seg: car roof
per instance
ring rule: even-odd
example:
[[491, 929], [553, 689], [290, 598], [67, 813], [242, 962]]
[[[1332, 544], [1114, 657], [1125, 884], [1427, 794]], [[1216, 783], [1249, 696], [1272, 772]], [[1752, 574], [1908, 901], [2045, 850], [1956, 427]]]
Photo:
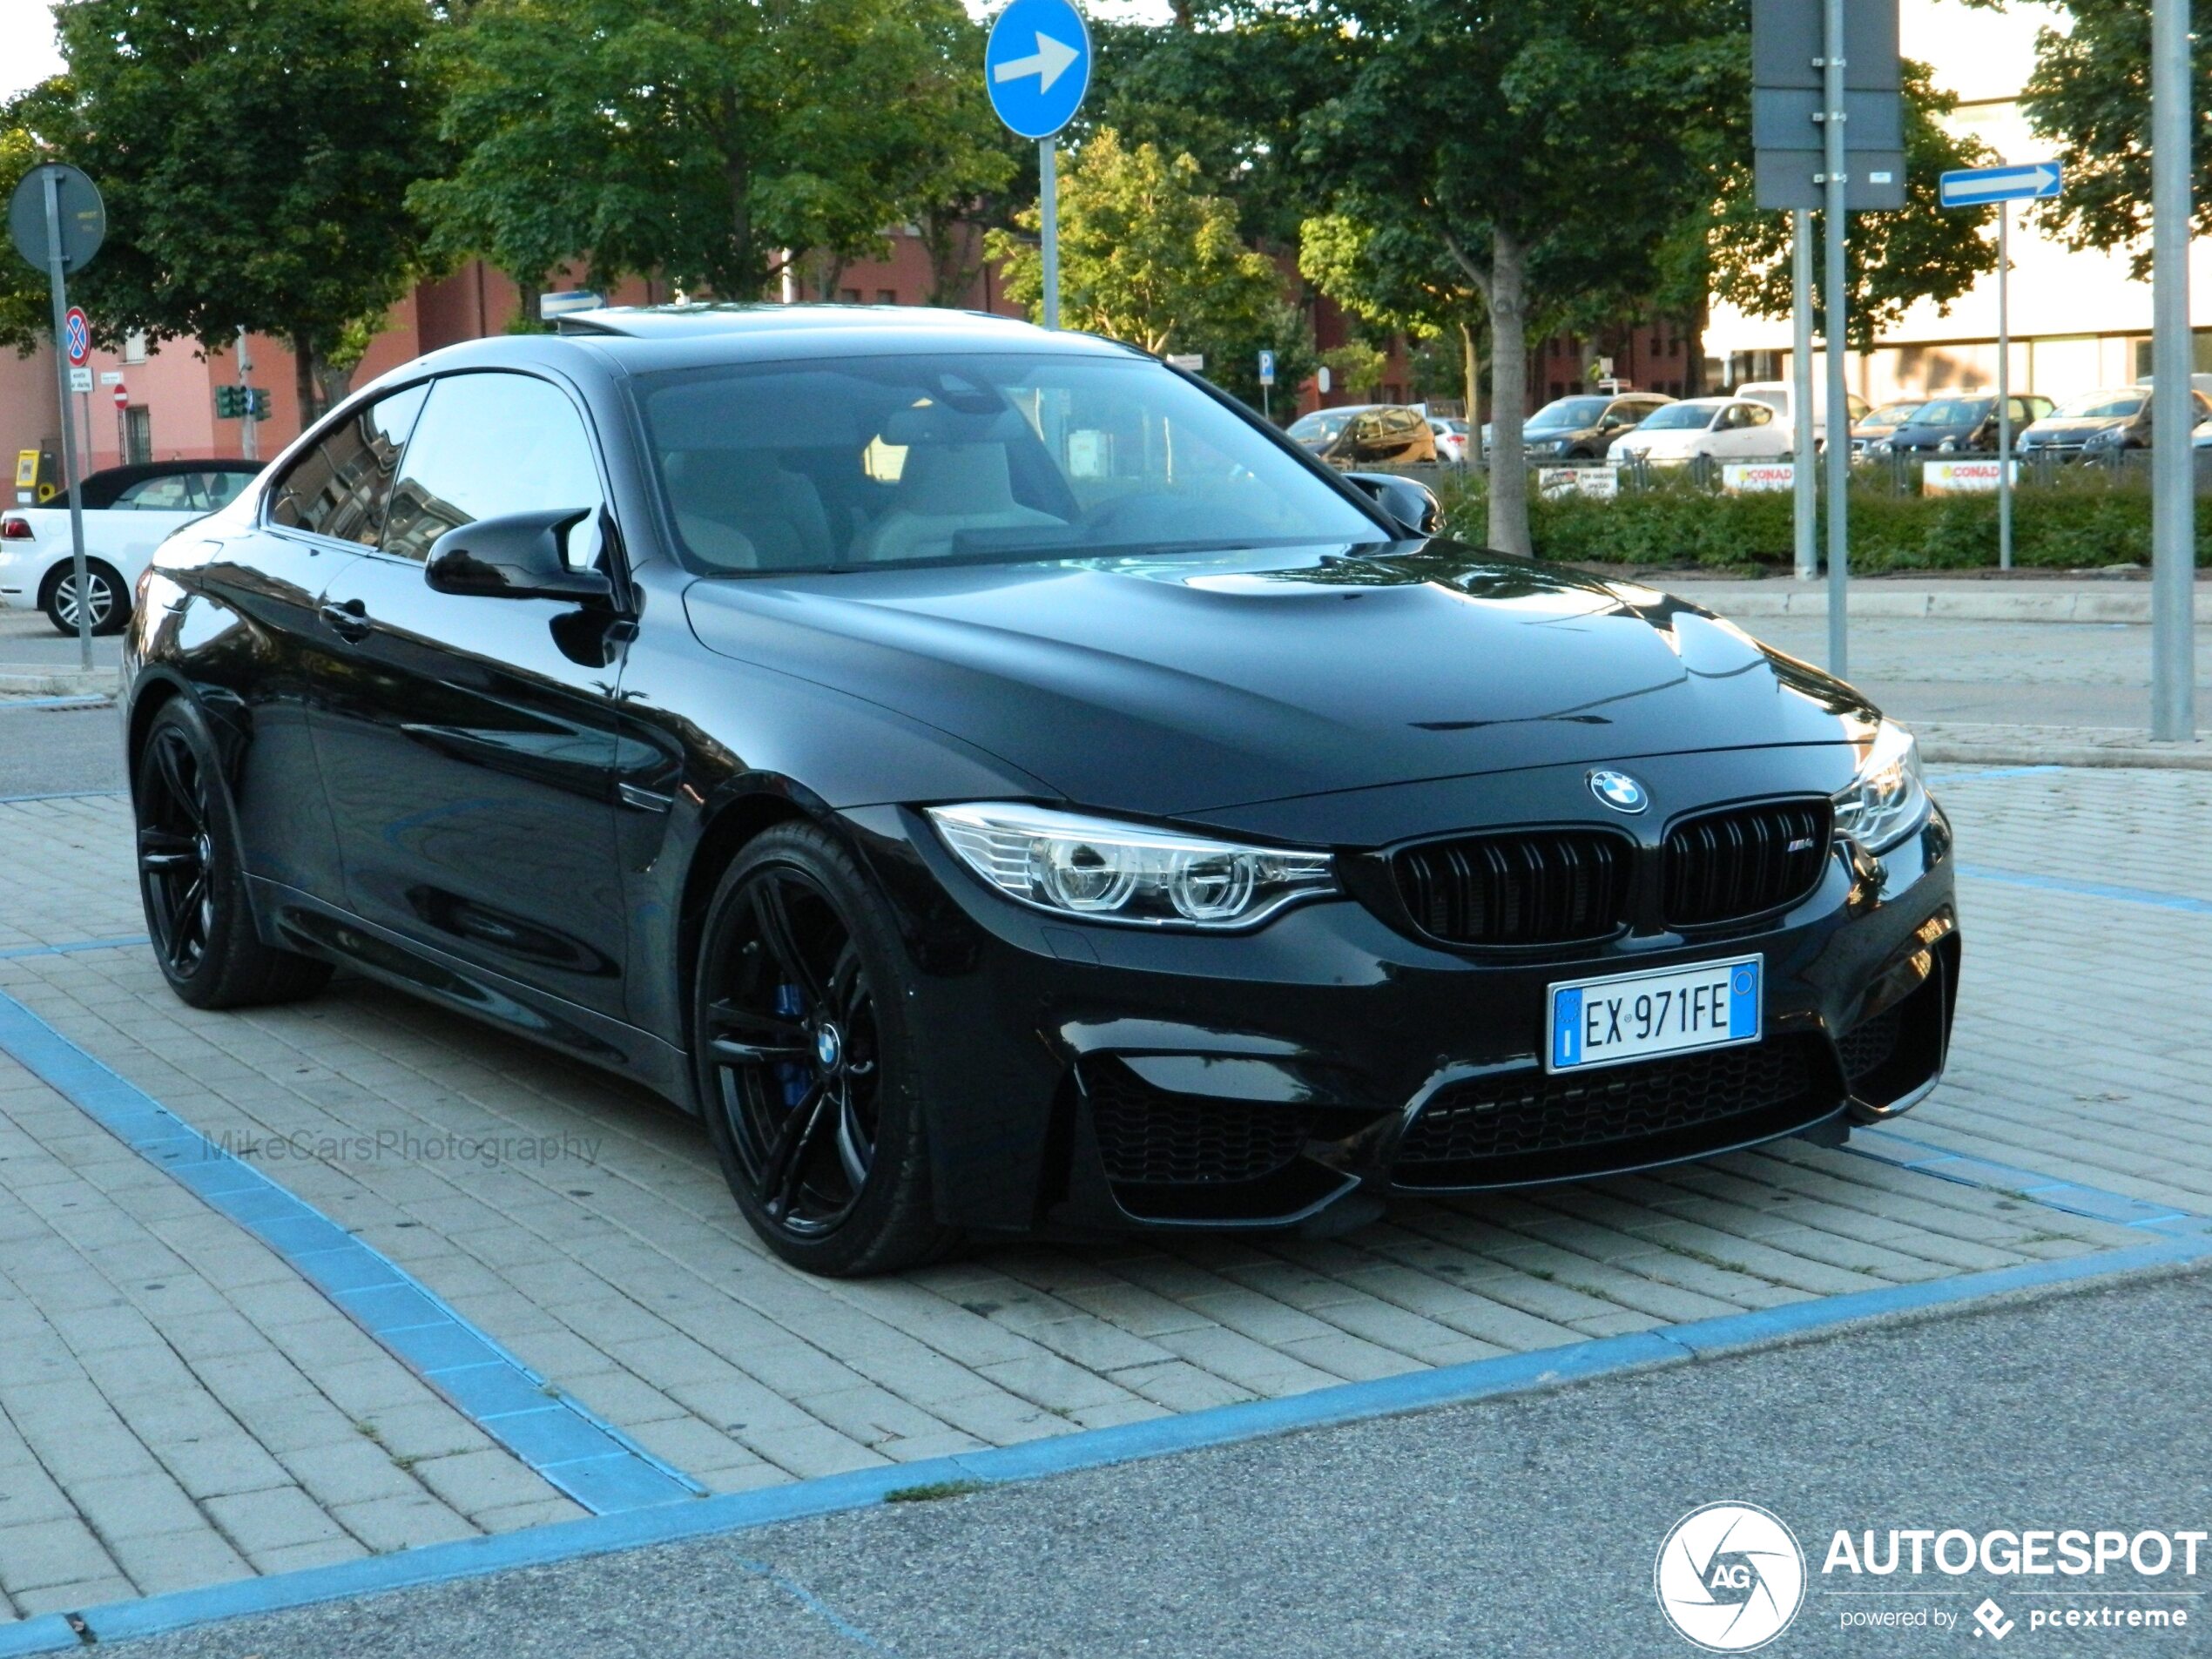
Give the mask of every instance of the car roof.
[[82, 482], [88, 486], [96, 482], [122, 487], [148, 479], [212, 470], [258, 473], [266, 463], [236, 457], [212, 457], [199, 459], [180, 459], [120, 464], [87, 475]]
[[824, 304], [718, 303], [700, 305], [607, 307], [563, 315], [556, 323], [556, 338], [597, 350], [636, 370], [831, 356], [858, 356], [951, 351], [1052, 351], [1086, 355], [1147, 355], [1121, 342], [1076, 331], [1049, 331], [1023, 320], [988, 313], [938, 307]]

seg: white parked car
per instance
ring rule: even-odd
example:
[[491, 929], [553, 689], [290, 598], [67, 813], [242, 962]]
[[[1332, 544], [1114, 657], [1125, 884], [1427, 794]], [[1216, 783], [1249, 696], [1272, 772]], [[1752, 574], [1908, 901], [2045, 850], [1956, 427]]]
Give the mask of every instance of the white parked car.
[[1656, 464], [1679, 464], [1701, 455], [1723, 461], [1762, 461], [1777, 459], [1791, 453], [1791, 429], [1770, 404], [1743, 397], [1710, 397], [1673, 402], [1656, 410], [1614, 445], [1611, 457], [1617, 462], [1642, 460]]
[[[81, 485], [91, 631], [104, 634], [119, 631], [129, 617], [134, 584], [156, 548], [180, 528], [227, 504], [260, 470], [260, 463], [232, 459], [137, 463], [88, 475]], [[74, 635], [78, 624], [68, 498], [63, 495], [37, 506], [0, 507], [0, 606], [43, 610], [57, 631]]]
[[1438, 460], [1453, 464], [1465, 464], [1467, 459], [1469, 444], [1469, 423], [1462, 418], [1427, 415], [1426, 419], [1433, 436]]
[[[1773, 409], [1784, 427], [1794, 432], [1794, 383], [1788, 381], [1744, 382], [1737, 387], [1733, 395], [1761, 402]], [[1827, 412], [1825, 386], [1816, 385], [1813, 404], [1813, 426], [1817, 442], [1824, 447]], [[1853, 427], [1871, 412], [1870, 404], [1855, 394], [1846, 394], [1846, 406]]]

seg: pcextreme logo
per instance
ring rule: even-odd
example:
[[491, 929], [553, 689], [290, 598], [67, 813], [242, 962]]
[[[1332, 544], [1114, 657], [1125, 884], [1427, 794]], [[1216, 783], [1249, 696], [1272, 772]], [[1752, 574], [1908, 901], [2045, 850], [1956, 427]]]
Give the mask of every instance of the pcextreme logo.
[[1655, 1569], [1655, 1588], [1662, 1610], [1677, 1632], [1695, 1645], [1711, 1652], [1738, 1653], [1762, 1648], [1786, 1630], [1803, 1602], [1807, 1569], [1802, 1550], [1786, 1525], [1765, 1509], [1743, 1503], [1715, 1502], [1691, 1512], [1675, 1523], [1660, 1547]]

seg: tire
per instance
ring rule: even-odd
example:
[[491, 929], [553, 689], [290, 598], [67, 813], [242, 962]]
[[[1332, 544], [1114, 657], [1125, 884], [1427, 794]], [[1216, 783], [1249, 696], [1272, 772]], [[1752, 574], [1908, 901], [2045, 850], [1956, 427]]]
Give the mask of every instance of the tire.
[[[91, 597], [91, 634], [111, 635], [122, 631], [131, 615], [131, 596], [118, 572], [103, 560], [89, 557], [86, 563], [86, 587]], [[73, 637], [77, 632], [74, 561], [64, 563], [49, 582], [40, 606], [51, 624], [59, 633]]]
[[934, 1217], [927, 1129], [904, 953], [871, 883], [843, 846], [815, 826], [793, 822], [769, 829], [747, 846], [723, 874], [707, 911], [694, 979], [694, 1072], [698, 1097], [724, 1172], [741, 1211], [766, 1245], [786, 1262], [821, 1276], [845, 1278], [892, 1272], [939, 1258], [958, 1241]]
[[212, 738], [197, 709], [179, 698], [165, 705], [153, 717], [133, 770], [133, 800], [141, 895], [156, 959], [175, 995], [194, 1008], [217, 1009], [285, 1002], [314, 995], [331, 978], [330, 964], [266, 946], [257, 935], [247, 900], [234, 819]]

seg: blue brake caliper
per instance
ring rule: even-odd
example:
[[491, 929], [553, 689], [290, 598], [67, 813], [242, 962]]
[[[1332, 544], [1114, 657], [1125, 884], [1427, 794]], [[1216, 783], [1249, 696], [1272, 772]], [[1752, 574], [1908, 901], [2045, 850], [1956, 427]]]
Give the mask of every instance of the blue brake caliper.
[[[800, 1062], [783, 1061], [777, 1063], [776, 1071], [787, 1108], [795, 1109], [805, 1097], [811, 1080], [811, 1068]], [[775, 1008], [779, 1015], [795, 1019], [804, 1012], [804, 1003], [799, 988], [794, 984], [781, 984], [776, 988]]]

